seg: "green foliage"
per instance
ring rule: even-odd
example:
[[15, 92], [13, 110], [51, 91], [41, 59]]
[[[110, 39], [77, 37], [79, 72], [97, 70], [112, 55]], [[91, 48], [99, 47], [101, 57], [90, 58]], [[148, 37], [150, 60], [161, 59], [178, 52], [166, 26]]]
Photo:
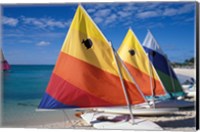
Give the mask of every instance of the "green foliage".
[[186, 59], [183, 63], [179, 62], [173, 62], [171, 63], [172, 67], [194, 67], [194, 64], [195, 58], [193, 57], [189, 59]]

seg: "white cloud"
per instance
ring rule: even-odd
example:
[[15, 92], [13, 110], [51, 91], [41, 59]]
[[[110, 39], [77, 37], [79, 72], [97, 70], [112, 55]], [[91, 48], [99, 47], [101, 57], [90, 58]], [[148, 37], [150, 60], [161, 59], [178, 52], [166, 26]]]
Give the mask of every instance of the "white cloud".
[[105, 17], [109, 15], [111, 12], [111, 10], [109, 9], [100, 9], [102, 10], [98, 10], [94, 15], [95, 16], [101, 17]]
[[96, 23], [100, 23], [104, 20], [100, 17], [95, 17], [94, 20]]
[[177, 15], [185, 14], [190, 12], [194, 10], [194, 4], [184, 4], [178, 8], [171, 7], [167, 5], [164, 7], [162, 8], [158, 5], [160, 4], [148, 4], [150, 5], [145, 4], [147, 5], [143, 7], [137, 12], [136, 17], [142, 19], [156, 17], [171, 17]]
[[147, 3], [149, 2], [142, 4], [144, 5], [144, 9], [150, 10], [154, 10], [159, 8], [162, 3], [157, 2], [153, 3], [155, 2], [152, 3], [152, 2]]
[[70, 25], [71, 21], [71, 20], [66, 21], [68, 22], [63, 21], [59, 21], [51, 18], [36, 18], [22, 17], [22, 21], [26, 24], [32, 25], [40, 28], [64, 28]]
[[170, 9], [165, 9], [163, 13], [164, 16], [172, 16], [177, 14], [177, 9], [169, 8]]
[[179, 15], [191, 12], [193, 9], [194, 11], [194, 4], [185, 4], [181, 7], [177, 8], [166, 8], [163, 13], [164, 16], [170, 16]]
[[13, 26], [13, 27], [17, 25], [19, 21], [18, 19], [4, 16], [3, 19], [2, 23], [6, 25]]
[[117, 15], [113, 14], [107, 18], [105, 22], [106, 25], [111, 23], [115, 21], [117, 19]]
[[125, 11], [119, 11], [118, 14], [120, 17], [127, 17], [131, 15], [131, 12]]
[[121, 10], [126, 11], [134, 11], [138, 9], [138, 6], [134, 3], [128, 3], [130, 4], [125, 5], [123, 9]]
[[190, 22], [194, 21], [194, 18], [188, 18], [184, 20], [186, 21], [184, 22]]
[[87, 9], [88, 14], [89, 13], [92, 13], [96, 11], [93, 7], [93, 9], [91, 8], [92, 9]]
[[56, 27], [63, 28], [68, 24], [65, 22], [58, 21], [52, 20], [48, 20], [46, 23], [47, 26], [52, 27]]
[[106, 25], [112, 22], [114, 21], [112, 20], [115, 20], [117, 16], [112, 11], [110, 8], [105, 8], [105, 6], [98, 6], [98, 8], [96, 8], [96, 10], [94, 14], [92, 15], [95, 22], [99, 24], [100, 22], [100, 24], [103, 23], [103, 25]]
[[193, 5], [195, 4], [186, 4], [180, 8], [179, 9], [177, 13], [180, 14], [188, 13], [189, 12], [193, 10], [195, 6]]
[[96, 4], [92, 6], [93, 8], [97, 9], [101, 9], [106, 8], [105, 4]]
[[29, 24], [40, 27], [45, 27], [45, 25], [41, 20], [34, 18], [27, 18], [23, 17], [22, 19], [25, 24]]
[[35, 45], [40, 46], [46, 46], [50, 44], [50, 42], [42, 41], [41, 41]]
[[141, 19], [147, 18], [156, 17], [160, 15], [160, 13], [155, 11], [146, 11], [144, 12], [139, 13], [135, 16], [138, 18], [142, 18]]

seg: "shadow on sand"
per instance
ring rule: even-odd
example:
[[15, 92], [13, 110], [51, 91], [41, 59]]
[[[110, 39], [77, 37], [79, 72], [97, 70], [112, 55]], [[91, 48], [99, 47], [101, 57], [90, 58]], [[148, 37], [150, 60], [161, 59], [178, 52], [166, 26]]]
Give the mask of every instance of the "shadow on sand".
[[195, 119], [193, 118], [189, 118], [187, 119], [182, 119], [167, 121], [159, 121], [154, 123], [156, 123], [162, 127], [170, 127], [177, 128], [184, 127], [182, 128], [187, 127], [195, 127]]

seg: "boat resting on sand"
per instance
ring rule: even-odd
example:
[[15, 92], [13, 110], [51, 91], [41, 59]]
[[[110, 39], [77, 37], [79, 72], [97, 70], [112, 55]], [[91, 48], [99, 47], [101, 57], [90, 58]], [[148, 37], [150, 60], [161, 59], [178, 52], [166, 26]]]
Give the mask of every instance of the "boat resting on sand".
[[122, 130], [163, 130], [160, 126], [151, 121], [150, 121], [143, 119], [134, 119], [134, 123], [131, 122], [130, 117], [129, 115], [113, 114], [107, 113], [103, 113], [92, 112], [88, 113], [85, 113], [81, 115], [81, 118], [87, 122], [87, 123], [92, 125], [94, 128], [99, 129], [105, 129]]
[[[158, 115], [165, 115], [172, 114], [177, 111], [181, 108], [190, 108], [194, 107], [194, 102], [187, 101], [181, 100], [167, 99], [169, 100], [164, 100], [160, 101], [160, 100], [155, 101], [155, 108], [151, 108], [150, 106], [146, 104], [140, 105], [142, 107], [137, 106], [137, 107], [132, 106], [132, 111], [133, 115], [153, 116]], [[123, 114], [127, 114], [129, 113], [129, 109], [125, 106], [121, 107], [105, 107], [93, 109], [94, 110], [101, 112], [114, 113]], [[151, 102], [150, 103], [151, 105]]]
[[[178, 108], [138, 108], [136, 109], [132, 109], [133, 116], [134, 115], [150, 116], [166, 115], [172, 114], [174, 112], [178, 111]], [[128, 108], [124, 106], [125, 107], [118, 107], [100, 108], [96, 109], [96, 111], [109, 113], [122, 114], [129, 114], [130, 112]]]

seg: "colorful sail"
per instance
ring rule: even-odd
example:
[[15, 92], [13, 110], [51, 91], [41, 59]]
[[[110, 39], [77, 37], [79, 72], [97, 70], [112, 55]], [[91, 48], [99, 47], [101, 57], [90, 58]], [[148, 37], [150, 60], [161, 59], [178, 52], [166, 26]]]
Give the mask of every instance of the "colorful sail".
[[148, 31], [148, 32], [145, 39], [143, 43], [143, 46], [145, 50], [149, 55], [149, 58], [153, 64], [163, 84], [167, 91], [167, 92], [172, 93], [178, 93], [183, 94], [183, 91], [179, 81], [175, 73], [170, 65], [170, 63], [168, 59], [166, 58], [164, 53], [159, 45], [155, 39], [150, 31]]
[[166, 93], [164, 88], [153, 66], [149, 60], [142, 46], [134, 33], [131, 29], [129, 29], [119, 49], [118, 48], [118, 53], [121, 58], [125, 64], [131, 74], [142, 91], [146, 96], [157, 95], [163, 95]]
[[[67, 108], [71, 108], [113, 106], [127, 105], [123, 91], [120, 81], [119, 73], [117, 69], [116, 61], [120, 58], [116, 58], [115, 62], [115, 57], [111, 46], [107, 40], [80, 4], [77, 9], [66, 38], [63, 45], [48, 85], [45, 93], [39, 106], [39, 108], [50, 109]], [[129, 99], [131, 104], [136, 104], [143, 103], [145, 99], [135, 85], [131, 80], [126, 71], [120, 64], [120, 69], [122, 73], [123, 81], [126, 87], [128, 93]]]
[[3, 53], [2, 48], [1, 51], [1, 58], [2, 70], [5, 71], [10, 70], [10, 66], [4, 56]]

